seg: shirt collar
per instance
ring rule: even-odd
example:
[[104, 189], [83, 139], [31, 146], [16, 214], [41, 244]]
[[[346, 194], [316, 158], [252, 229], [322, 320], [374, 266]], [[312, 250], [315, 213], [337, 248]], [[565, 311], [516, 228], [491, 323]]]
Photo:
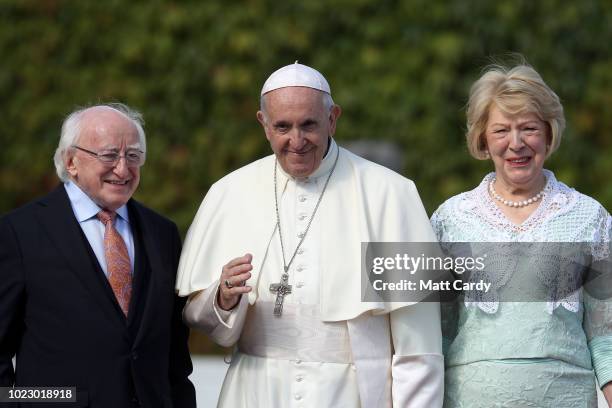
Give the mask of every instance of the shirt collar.
[[[307, 177], [299, 180], [303, 181], [310, 180], [314, 180], [320, 177], [328, 174], [331, 170], [335, 161], [339, 149], [334, 139], [331, 136], [329, 139], [329, 148], [326, 154], [321, 162], [319, 166], [312, 174]], [[282, 167], [283, 166], [278, 165], [279, 180], [282, 186], [288, 179], [295, 180], [295, 178], [286, 173]]]
[[[101, 209], [87, 194], [83, 192], [77, 184], [71, 181], [67, 181], [64, 185], [73, 209], [73, 211], [79, 223], [97, 216]], [[123, 205], [115, 211], [121, 218], [128, 222], [129, 220], [127, 206]]]

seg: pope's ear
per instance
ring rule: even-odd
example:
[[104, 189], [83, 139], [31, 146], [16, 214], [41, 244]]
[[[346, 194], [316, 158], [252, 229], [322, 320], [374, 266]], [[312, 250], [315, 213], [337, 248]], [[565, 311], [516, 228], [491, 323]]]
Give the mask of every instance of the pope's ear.
[[258, 110], [256, 115], [257, 119], [261, 125], [265, 127], [265, 117], [264, 113], [260, 110]]
[[340, 106], [339, 105], [335, 105], [331, 108], [329, 117], [330, 123], [330, 136], [333, 136], [335, 132], [338, 118], [341, 116], [342, 110]]
[[266, 137], [269, 141], [270, 139], [270, 138], [268, 134], [268, 130], [266, 118], [264, 113], [261, 110], [257, 112], [257, 119], [261, 125], [266, 135]]

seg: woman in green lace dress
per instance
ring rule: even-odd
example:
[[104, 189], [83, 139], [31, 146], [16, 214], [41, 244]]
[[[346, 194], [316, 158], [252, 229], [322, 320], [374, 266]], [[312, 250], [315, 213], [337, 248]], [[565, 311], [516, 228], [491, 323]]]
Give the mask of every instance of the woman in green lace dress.
[[[560, 269], [550, 268], [551, 262], [561, 262], [562, 254], [535, 255], [528, 268], [502, 266], [485, 272], [494, 284], [488, 297], [477, 299], [463, 298], [452, 307], [443, 307], [446, 372], [445, 407], [597, 407], [596, 379], [612, 407], [612, 303], [604, 296], [591, 296], [587, 290], [579, 290], [556, 297], [532, 299], [528, 301], [500, 301], [514, 282], [527, 291], [549, 293], [552, 285], [565, 277], [555, 275]], [[469, 152], [477, 159], [491, 160], [494, 168], [475, 189], [450, 198], [432, 215], [432, 224], [441, 242], [494, 242], [496, 247], [517, 243], [586, 243], [592, 260], [605, 264], [610, 257], [611, 216], [598, 202], [557, 181], [553, 173], [543, 168], [545, 160], [558, 148], [565, 125], [563, 109], [557, 96], [534, 69], [524, 64], [510, 69], [495, 67], [490, 69], [472, 86], [467, 112], [467, 139]]]

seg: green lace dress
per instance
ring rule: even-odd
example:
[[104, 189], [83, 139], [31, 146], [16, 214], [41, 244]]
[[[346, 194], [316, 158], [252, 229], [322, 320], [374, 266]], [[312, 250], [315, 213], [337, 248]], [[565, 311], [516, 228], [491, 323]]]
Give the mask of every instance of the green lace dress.
[[[608, 297], [592, 297], [583, 289], [565, 297], [539, 301], [498, 301], [513, 279], [519, 279], [526, 291], [547, 291], [555, 280], [546, 271], [549, 260], [543, 256], [535, 256], [542, 267], [525, 270], [500, 267], [498, 271], [492, 271], [493, 296], [477, 300], [464, 298], [452, 304], [443, 305], [443, 327], [446, 373], [444, 406], [448, 408], [537, 407], [597, 407], [596, 377], [601, 387], [612, 380], [612, 303]], [[490, 196], [487, 189], [495, 174], [488, 174], [477, 188], [448, 199], [433, 215], [431, 221], [440, 242], [492, 242], [500, 244], [530, 242], [589, 243], [594, 260], [610, 260], [611, 216], [599, 203], [557, 181], [551, 172], [545, 171], [547, 178], [546, 193], [540, 205], [524, 223], [517, 226], [508, 220]]]

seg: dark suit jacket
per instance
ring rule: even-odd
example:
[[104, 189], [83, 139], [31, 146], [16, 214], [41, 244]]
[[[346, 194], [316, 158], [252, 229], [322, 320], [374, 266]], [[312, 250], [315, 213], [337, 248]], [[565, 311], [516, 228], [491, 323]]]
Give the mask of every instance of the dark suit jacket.
[[[133, 200], [127, 203], [135, 247], [133, 289], [128, 318], [123, 315], [108, 281], [74, 215], [65, 188], [61, 185], [45, 197], [12, 212], [0, 219], [0, 386], [76, 386], [78, 402], [65, 405], [71, 407], [118, 408], [132, 406], [155, 407], [195, 407], [195, 391], [188, 377], [192, 368], [187, 346], [188, 330], [182, 323], [181, 316], [184, 303], [175, 294], [174, 286], [180, 251], [180, 238], [175, 224]], [[14, 371], [11, 360], [16, 354], [16, 366]]]

